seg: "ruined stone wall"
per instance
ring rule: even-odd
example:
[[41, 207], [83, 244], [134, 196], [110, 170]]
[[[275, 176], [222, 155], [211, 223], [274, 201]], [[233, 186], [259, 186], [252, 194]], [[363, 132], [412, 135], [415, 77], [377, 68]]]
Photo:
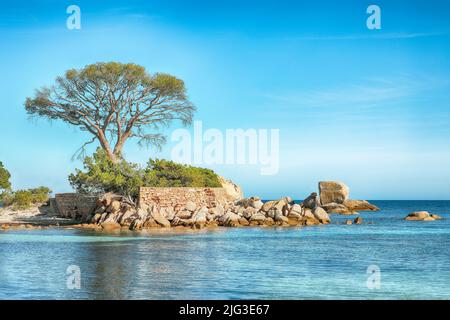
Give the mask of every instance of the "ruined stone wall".
[[205, 206], [209, 208], [214, 207], [219, 203], [229, 200], [225, 189], [221, 188], [201, 188], [179, 187], [160, 188], [152, 187], [141, 187], [138, 202], [139, 205], [144, 205], [156, 204], [160, 207], [171, 207], [177, 209], [185, 206], [187, 202], [191, 201], [197, 205], [197, 207]]
[[98, 197], [96, 196], [89, 196], [76, 193], [65, 193], [61, 194], [55, 194], [55, 201], [59, 216], [69, 218], [82, 218], [92, 214], [95, 208]]

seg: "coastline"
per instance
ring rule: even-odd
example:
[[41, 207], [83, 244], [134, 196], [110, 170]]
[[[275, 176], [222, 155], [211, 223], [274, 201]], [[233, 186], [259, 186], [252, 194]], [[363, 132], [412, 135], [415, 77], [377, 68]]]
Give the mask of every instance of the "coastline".
[[[93, 299], [438, 299], [449, 298], [448, 285], [448, 273], [450, 210], [450, 201], [372, 201], [382, 209], [376, 213], [362, 212], [358, 215], [364, 219], [364, 224], [349, 226], [344, 224], [348, 216], [335, 214], [330, 224], [307, 227], [224, 227], [196, 229], [160, 228], [138, 231], [104, 232], [63, 226], [38, 230], [20, 230], [0, 231], [0, 242], [3, 250], [3, 272], [16, 276], [3, 279], [0, 292], [6, 298]], [[78, 265], [83, 273], [81, 290], [67, 290], [65, 269], [72, 264]], [[444, 220], [427, 222], [404, 221], [406, 213], [421, 209], [442, 214]], [[379, 265], [382, 273], [381, 289], [371, 290], [366, 287], [368, 265]], [[36, 279], [49, 279], [38, 287], [30, 287]], [[405, 274], [404, 269], [413, 270]]]

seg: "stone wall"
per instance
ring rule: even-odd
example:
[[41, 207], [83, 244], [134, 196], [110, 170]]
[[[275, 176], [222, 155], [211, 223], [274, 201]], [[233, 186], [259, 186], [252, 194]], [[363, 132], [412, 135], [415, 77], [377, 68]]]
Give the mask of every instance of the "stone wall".
[[83, 218], [93, 213], [94, 209], [95, 209], [98, 198], [97, 196], [89, 196], [76, 193], [65, 193], [61, 194], [55, 194], [55, 201], [59, 216], [69, 218]]
[[[187, 187], [169, 188], [147, 187], [141, 187], [138, 200], [138, 205], [144, 204], [148, 205], [152, 204], [156, 204], [160, 207], [171, 207], [175, 209], [182, 208], [190, 201], [194, 203], [199, 207], [205, 206], [209, 208], [215, 207], [219, 203], [223, 203], [233, 200], [224, 188], [191, 188]], [[79, 219], [86, 218], [94, 212], [98, 198], [98, 196], [90, 196], [74, 193], [64, 193], [56, 194], [53, 206], [56, 207], [59, 216], [67, 218], [74, 218]]]
[[215, 207], [217, 203], [221, 203], [230, 200], [225, 189], [223, 188], [201, 188], [179, 187], [158, 188], [150, 187], [141, 187], [140, 190], [138, 202], [139, 206], [144, 205], [156, 204], [160, 207], [171, 207], [175, 209], [183, 207], [190, 201], [196, 204], [198, 207], [205, 206], [209, 208]]

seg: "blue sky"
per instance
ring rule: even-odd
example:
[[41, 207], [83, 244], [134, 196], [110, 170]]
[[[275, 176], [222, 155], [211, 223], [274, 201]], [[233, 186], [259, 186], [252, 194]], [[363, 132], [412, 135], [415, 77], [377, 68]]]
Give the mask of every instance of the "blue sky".
[[[51, 85], [56, 77], [68, 69], [100, 61], [136, 62], [151, 72], [168, 72], [185, 80], [190, 98], [199, 109], [194, 118], [203, 122], [203, 127], [224, 130], [228, 128], [280, 129], [280, 169], [277, 175], [261, 176], [258, 166], [216, 165], [212, 168], [243, 186], [246, 194], [272, 198], [287, 195], [300, 199], [316, 189], [319, 180], [340, 180], [349, 184], [352, 198], [383, 199], [450, 199], [450, 3], [445, 1], [142, 1], [3, 1], [0, 13], [0, 116], [3, 134], [0, 140], [0, 159], [12, 173], [12, 185], [19, 189], [48, 184], [56, 192], [71, 191], [66, 176], [82, 163], [70, 158], [88, 136], [62, 123], [28, 120], [23, 105], [26, 97], [43, 85]], [[128, 160], [143, 163], [150, 157], [169, 157], [173, 144], [166, 145], [162, 151], [140, 148], [130, 140], [124, 152]], [[73, 3], [81, 7], [81, 30], [67, 30], [65, 9]], [[366, 9], [372, 3], [381, 7], [382, 30], [368, 30]], [[167, 134], [180, 125], [176, 124], [167, 130]]]

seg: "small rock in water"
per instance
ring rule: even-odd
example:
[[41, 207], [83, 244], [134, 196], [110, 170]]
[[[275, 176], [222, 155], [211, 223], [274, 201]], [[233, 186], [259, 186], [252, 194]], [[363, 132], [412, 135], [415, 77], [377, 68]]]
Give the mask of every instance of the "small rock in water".
[[363, 220], [361, 217], [358, 217], [354, 219], [353, 223], [356, 224], [361, 224]]
[[430, 215], [429, 212], [425, 211], [417, 211], [410, 213], [406, 218], [405, 216], [405, 220], [412, 221], [434, 221], [442, 218], [436, 215]]

